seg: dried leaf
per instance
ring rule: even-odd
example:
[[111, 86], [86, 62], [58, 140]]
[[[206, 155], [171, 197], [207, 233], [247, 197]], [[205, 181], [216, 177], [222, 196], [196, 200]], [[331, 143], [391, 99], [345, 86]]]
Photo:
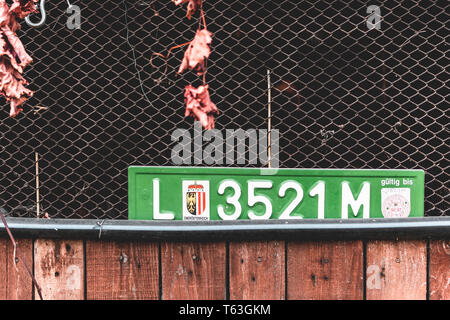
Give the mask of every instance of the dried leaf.
[[192, 70], [196, 70], [198, 75], [202, 75], [205, 70], [205, 63], [209, 56], [211, 52], [210, 46], [212, 41], [212, 33], [205, 29], [197, 30], [196, 34], [194, 38], [189, 45], [186, 51], [182, 62], [179, 68], [178, 73], [179, 74], [183, 72], [187, 69]]
[[196, 88], [191, 85], [185, 86], [185, 99], [186, 107], [185, 116], [193, 116], [196, 120], [200, 121], [203, 127], [207, 130], [214, 128], [214, 114], [219, 114], [217, 106], [210, 100], [210, 96], [208, 90], [208, 85], [203, 85]]
[[171, 1], [175, 3], [175, 5], [179, 5], [183, 3], [188, 3], [187, 8], [187, 18], [190, 20], [192, 16], [200, 5], [202, 0], [173, 0]]
[[10, 102], [10, 117], [15, 117], [22, 110], [20, 107], [29, 97], [33, 95], [33, 92], [25, 87], [28, 83], [22, 76], [23, 70], [26, 66], [34, 60], [27, 54], [22, 43], [15, 33], [21, 27], [17, 19], [23, 19], [29, 14], [37, 11], [34, 4], [39, 0], [14, 0], [10, 7], [8, 5], [5, 0], [0, 0], [0, 94], [5, 96], [6, 100]]
[[13, 3], [10, 8], [10, 12], [14, 13], [14, 15], [18, 18], [23, 19], [30, 14], [38, 12], [35, 5], [38, 1], [39, 0], [13, 0]]

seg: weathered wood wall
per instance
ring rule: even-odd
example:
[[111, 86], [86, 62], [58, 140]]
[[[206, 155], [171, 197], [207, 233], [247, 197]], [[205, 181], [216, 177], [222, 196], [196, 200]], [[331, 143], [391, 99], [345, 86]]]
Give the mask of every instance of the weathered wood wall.
[[[347, 241], [325, 242], [268, 241], [191, 243], [171, 242], [124, 242], [36, 239], [20, 239], [18, 244], [29, 265], [33, 267], [35, 276], [42, 289], [43, 299], [257, 299], [450, 299], [450, 241]], [[21, 261], [15, 265], [13, 248], [8, 239], [0, 238], [0, 299], [40, 299], [33, 290], [32, 282]]]

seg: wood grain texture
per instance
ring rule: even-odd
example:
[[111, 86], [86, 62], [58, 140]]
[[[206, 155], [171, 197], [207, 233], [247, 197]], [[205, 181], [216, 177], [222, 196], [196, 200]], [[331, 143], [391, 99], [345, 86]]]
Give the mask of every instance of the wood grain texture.
[[430, 294], [429, 298], [432, 300], [450, 300], [450, 240], [438, 240], [434, 241], [430, 241], [430, 245], [429, 278], [429, 286]]
[[287, 242], [287, 298], [301, 300], [356, 300], [363, 299], [363, 248], [362, 241], [348, 241], [324, 242]]
[[167, 300], [176, 299], [202, 300], [211, 299], [219, 300], [225, 298], [225, 281], [226, 247], [224, 242], [196, 243], [163, 242], [161, 246], [162, 291], [162, 298]]
[[427, 263], [426, 241], [413, 241], [368, 241], [367, 246], [366, 292], [366, 296], [368, 300], [417, 300], [426, 299]]
[[[25, 266], [18, 256], [14, 257], [14, 247], [9, 238], [0, 238], [0, 300], [31, 300], [33, 296], [32, 288], [32, 280]], [[16, 239], [16, 242], [29, 268], [32, 268], [33, 264], [33, 260], [32, 241], [29, 239]], [[17, 264], [14, 263], [15, 259]]]
[[254, 242], [231, 242], [229, 246], [229, 253], [230, 273], [229, 277], [230, 289], [230, 299], [243, 300], [253, 300], [257, 299], [264, 300], [281, 300], [285, 299], [285, 246], [284, 242], [276, 241], [256, 241]]
[[129, 300], [154, 300], [159, 298], [159, 251], [157, 243], [137, 242], [86, 241], [86, 260], [87, 297], [88, 301], [92, 299], [99, 300], [105, 299], [114, 300], [124, 299]]
[[[41, 287], [44, 300], [77, 300], [84, 299], [84, 258], [83, 241], [79, 240], [61, 240], [39, 239], [34, 242], [34, 269], [36, 280]], [[38, 297], [37, 291], [34, 297]]]

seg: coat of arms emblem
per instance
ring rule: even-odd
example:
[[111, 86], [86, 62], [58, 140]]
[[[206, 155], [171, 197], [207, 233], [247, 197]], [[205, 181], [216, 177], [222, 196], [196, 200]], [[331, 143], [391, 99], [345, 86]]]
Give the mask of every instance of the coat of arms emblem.
[[209, 220], [209, 181], [189, 181], [183, 180], [183, 220]]

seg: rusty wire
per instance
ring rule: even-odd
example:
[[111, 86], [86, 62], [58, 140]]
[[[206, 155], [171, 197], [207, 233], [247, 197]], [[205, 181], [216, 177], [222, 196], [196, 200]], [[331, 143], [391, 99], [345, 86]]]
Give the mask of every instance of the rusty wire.
[[7, 232], [13, 246], [14, 253], [13, 256], [13, 263], [17, 272], [17, 268], [16, 263], [17, 265], [16, 255], [17, 255], [24, 265], [26, 269], [32, 280], [33, 284], [35, 287], [41, 300], [43, 300], [41, 289], [30, 268], [26, 262], [21, 251], [19, 246], [17, 244], [9, 228], [6, 220], [2, 212], [0, 212], [0, 218]]

